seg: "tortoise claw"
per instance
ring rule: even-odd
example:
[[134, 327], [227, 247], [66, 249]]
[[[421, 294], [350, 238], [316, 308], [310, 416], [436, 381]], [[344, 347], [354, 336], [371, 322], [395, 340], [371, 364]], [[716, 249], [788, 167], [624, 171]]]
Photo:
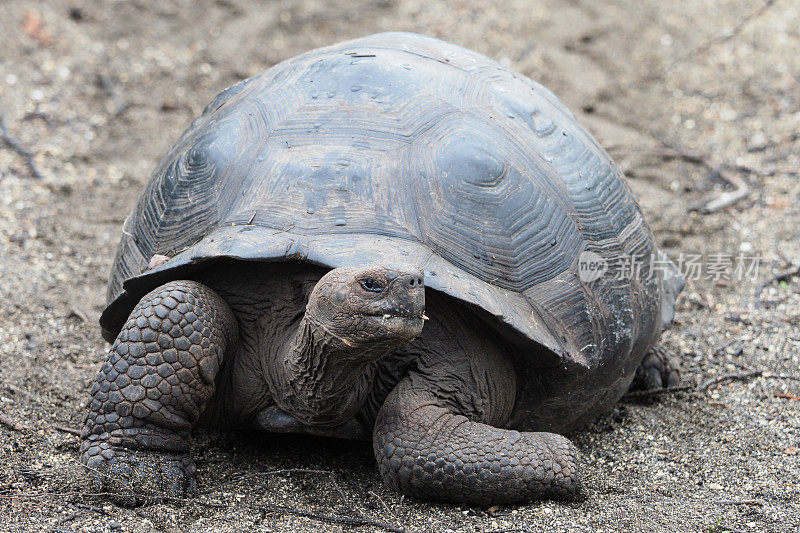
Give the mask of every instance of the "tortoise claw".
[[120, 448], [108, 447], [101, 452], [84, 459], [85, 467], [93, 477], [95, 488], [100, 492], [109, 492], [114, 501], [125, 506], [137, 506], [148, 502], [161, 501], [165, 499], [181, 499], [196, 492], [195, 474], [197, 469], [189, 454], [172, 454], [148, 451], [132, 451]]
[[646, 353], [636, 372], [631, 388], [631, 390], [651, 390], [678, 386], [680, 379], [680, 366], [677, 358], [670, 351], [663, 347], [659, 346], [655, 346]]

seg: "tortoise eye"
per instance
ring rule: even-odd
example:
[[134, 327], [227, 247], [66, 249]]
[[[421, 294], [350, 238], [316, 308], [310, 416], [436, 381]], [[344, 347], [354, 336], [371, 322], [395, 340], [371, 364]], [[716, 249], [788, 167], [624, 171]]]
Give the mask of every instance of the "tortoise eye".
[[382, 292], [383, 288], [375, 279], [371, 278], [365, 278], [360, 281], [361, 286], [366, 290], [370, 292]]

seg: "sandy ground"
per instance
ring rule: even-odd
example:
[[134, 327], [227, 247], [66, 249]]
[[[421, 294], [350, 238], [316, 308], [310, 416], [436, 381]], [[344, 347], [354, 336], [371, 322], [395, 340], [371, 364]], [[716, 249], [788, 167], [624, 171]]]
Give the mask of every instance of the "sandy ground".
[[[800, 531], [800, 380], [800, 306], [800, 277], [768, 283], [756, 304], [758, 284], [800, 262], [800, 53], [800, 7], [795, 0], [699, 0], [691, 2], [556, 0], [544, 3], [513, 0], [492, 5], [481, 1], [259, 2], [250, 0], [176, 1], [5, 0], [0, 5], [0, 110], [10, 135], [32, 151], [43, 179], [35, 179], [24, 158], [0, 142], [0, 414], [0, 531], [213, 531], [384, 530], [376, 525], [355, 526], [360, 518], [414, 531]], [[707, 391], [680, 392], [645, 401], [625, 400], [614, 412], [572, 436], [586, 459], [587, 499], [580, 503], [539, 502], [519, 507], [488, 509], [427, 503], [400, 498], [381, 483], [368, 444], [254, 434], [199, 434], [195, 445], [203, 494], [193, 500], [125, 509], [92, 494], [77, 464], [78, 439], [54, 426], [79, 427], [86, 395], [106, 348], [96, 322], [104, 304], [105, 282], [122, 222], [160, 156], [217, 91], [297, 53], [346, 38], [392, 29], [420, 31], [475, 49], [549, 86], [578, 116], [626, 171], [662, 247], [687, 266], [703, 253], [680, 300], [676, 324], [663, 342], [682, 355], [685, 383], [695, 385], [729, 372], [762, 371], [762, 375], [716, 383]], [[729, 188], [714, 165], [749, 183], [751, 193], [733, 206], [708, 215], [690, 209]], [[709, 165], [669, 157], [662, 142], [704, 155]], [[255, 476], [221, 485], [240, 476], [289, 468], [324, 469], [335, 475], [290, 473]], [[286, 507], [318, 515], [354, 519], [351, 523], [300, 516]], [[734, 270], [742, 253], [744, 269]]]

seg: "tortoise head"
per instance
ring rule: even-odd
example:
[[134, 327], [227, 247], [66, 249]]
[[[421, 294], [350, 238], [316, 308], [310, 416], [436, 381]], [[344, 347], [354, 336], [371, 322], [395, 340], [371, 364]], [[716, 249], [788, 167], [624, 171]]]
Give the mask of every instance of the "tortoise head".
[[420, 334], [423, 328], [425, 300], [424, 277], [422, 269], [416, 267], [375, 265], [364, 267], [344, 267], [333, 269], [320, 279], [311, 293], [306, 311], [307, 318], [320, 328], [349, 347], [357, 347], [383, 354], [402, 345]]

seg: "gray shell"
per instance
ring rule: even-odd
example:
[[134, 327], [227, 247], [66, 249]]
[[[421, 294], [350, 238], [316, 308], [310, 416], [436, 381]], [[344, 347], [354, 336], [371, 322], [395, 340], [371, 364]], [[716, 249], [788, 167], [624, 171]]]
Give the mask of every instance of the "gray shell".
[[[521, 345], [531, 345], [529, 366], [592, 369], [604, 375], [629, 374], [672, 317], [675, 298], [682, 285], [673, 265], [657, 251], [652, 234], [619, 168], [560, 101], [545, 88], [483, 56], [440, 40], [408, 33], [387, 33], [357, 39], [299, 55], [220, 93], [187, 130], [159, 165], [125, 225], [108, 286], [108, 306], [101, 320], [106, 338], [113, 338], [141, 295], [167, 280], [187, 275], [196, 265], [222, 257], [274, 261], [298, 260], [333, 267], [381, 262], [413, 263], [424, 267], [427, 286], [483, 309], [493, 325]], [[594, 281], [581, 281], [579, 260], [598, 256], [613, 266], [632, 259], [640, 270], [635, 276], [619, 276], [614, 268]], [[154, 253], [172, 258], [154, 270], [143, 272]], [[585, 385], [611, 387], [606, 379]]]

